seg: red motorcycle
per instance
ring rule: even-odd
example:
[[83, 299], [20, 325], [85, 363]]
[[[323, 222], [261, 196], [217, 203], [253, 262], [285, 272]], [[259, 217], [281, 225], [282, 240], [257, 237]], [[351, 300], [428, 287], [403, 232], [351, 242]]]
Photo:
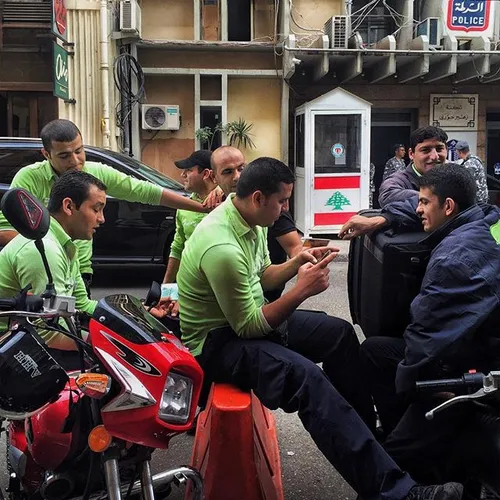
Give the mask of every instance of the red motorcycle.
[[[7, 458], [10, 477], [8, 491], [10, 500], [42, 498], [49, 500], [82, 499], [102, 499], [119, 500], [141, 495], [144, 500], [163, 498], [169, 493], [172, 483], [183, 484], [190, 480], [193, 499], [203, 499], [203, 486], [200, 474], [194, 468], [182, 467], [152, 475], [150, 467], [151, 455], [156, 448], [167, 449], [171, 437], [192, 427], [203, 378], [202, 370], [188, 350], [144, 308], [159, 301], [160, 287], [155, 283], [144, 305], [136, 298], [126, 294], [117, 294], [101, 299], [90, 322], [88, 339], [83, 340], [73, 297], [62, 297], [55, 294], [41, 239], [48, 230], [50, 218], [46, 209], [29, 193], [21, 189], [12, 189], [2, 198], [2, 212], [20, 233], [35, 241], [46, 267], [49, 283], [41, 297], [29, 296], [26, 289], [12, 299], [0, 299], [0, 317], [10, 318], [10, 328], [0, 339], [0, 415], [8, 420]], [[39, 328], [56, 330], [72, 338], [79, 347], [81, 370], [68, 373], [59, 365], [36, 332]]]

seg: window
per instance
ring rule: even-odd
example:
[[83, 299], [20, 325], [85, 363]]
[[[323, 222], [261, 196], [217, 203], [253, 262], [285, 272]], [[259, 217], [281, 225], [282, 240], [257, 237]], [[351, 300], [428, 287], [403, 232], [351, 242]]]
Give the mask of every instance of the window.
[[0, 183], [10, 184], [17, 171], [24, 166], [29, 165], [44, 159], [40, 151], [34, 149], [26, 150], [4, 149], [0, 149]]
[[360, 173], [361, 165], [361, 115], [315, 115], [315, 147], [314, 151], [315, 169], [315, 173]]

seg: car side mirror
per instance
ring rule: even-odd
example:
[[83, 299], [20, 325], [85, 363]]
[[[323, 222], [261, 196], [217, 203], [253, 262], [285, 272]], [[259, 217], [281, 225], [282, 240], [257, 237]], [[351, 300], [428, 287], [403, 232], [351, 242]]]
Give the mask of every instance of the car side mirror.
[[40, 240], [47, 234], [50, 224], [50, 215], [46, 207], [33, 195], [24, 189], [20, 188], [13, 188], [6, 192], [1, 201], [1, 209], [8, 222], [22, 235], [31, 240]]

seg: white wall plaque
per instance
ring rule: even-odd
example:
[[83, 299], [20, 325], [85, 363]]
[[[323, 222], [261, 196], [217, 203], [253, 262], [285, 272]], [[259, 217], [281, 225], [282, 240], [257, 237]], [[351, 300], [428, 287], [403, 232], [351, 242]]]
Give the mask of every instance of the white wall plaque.
[[477, 130], [478, 112], [478, 94], [430, 94], [430, 124], [444, 129], [463, 130]]

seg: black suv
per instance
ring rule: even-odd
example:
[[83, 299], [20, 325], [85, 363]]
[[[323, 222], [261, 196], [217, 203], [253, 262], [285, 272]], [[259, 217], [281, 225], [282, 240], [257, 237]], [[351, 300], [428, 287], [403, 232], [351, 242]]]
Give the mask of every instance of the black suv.
[[[167, 207], [148, 205], [123, 201], [108, 196], [105, 211], [105, 222], [96, 232], [93, 244], [94, 249], [93, 262], [95, 267], [104, 266], [131, 265], [135, 266], [144, 265], [153, 266], [162, 265], [166, 262], [175, 231], [175, 210]], [[152, 168], [134, 159], [119, 153], [92, 146], [85, 146], [86, 160], [106, 164], [121, 172], [139, 179], [149, 181], [188, 197], [183, 185]], [[42, 144], [39, 139], [0, 138], [0, 199], [9, 187], [14, 176], [20, 168], [44, 159], [41, 153]]]

